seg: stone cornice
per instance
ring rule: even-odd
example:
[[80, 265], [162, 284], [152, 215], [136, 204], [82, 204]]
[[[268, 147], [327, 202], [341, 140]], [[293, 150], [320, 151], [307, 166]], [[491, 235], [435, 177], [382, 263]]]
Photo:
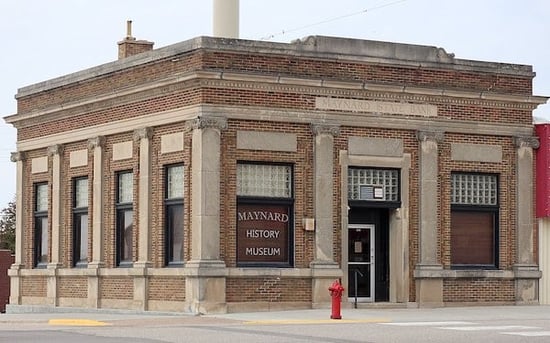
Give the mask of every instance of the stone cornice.
[[38, 111], [11, 115], [4, 118], [7, 123], [11, 123], [17, 128], [35, 125], [46, 121], [63, 119], [78, 115], [145, 100], [151, 98], [169, 94], [183, 89], [201, 86], [234, 89], [246, 89], [307, 94], [314, 96], [337, 96], [362, 99], [370, 98], [375, 100], [396, 101], [408, 101], [414, 103], [450, 103], [460, 105], [478, 105], [486, 107], [507, 108], [515, 108], [527, 110], [532, 110], [538, 105], [546, 103], [547, 97], [527, 95], [518, 95], [473, 91], [464, 91], [407, 86], [378, 84], [364, 82], [295, 78], [273, 75], [242, 73], [231, 73], [205, 70], [177, 75], [145, 86], [134, 87], [103, 95]]
[[[261, 107], [228, 106], [208, 105], [194, 105], [174, 110], [153, 113], [138, 117], [119, 120], [81, 129], [26, 140], [17, 142], [17, 151], [23, 151], [32, 150], [46, 147], [53, 144], [66, 143], [82, 140], [94, 139], [99, 134], [108, 135], [131, 131], [146, 126], [158, 126], [185, 121], [191, 121], [200, 116], [228, 118], [226, 120], [261, 120], [267, 122], [283, 122], [310, 125], [323, 117], [323, 123], [342, 127], [376, 127], [382, 129], [394, 129], [420, 131], [426, 130], [426, 118], [388, 116], [381, 120], [380, 116], [366, 113], [347, 113], [316, 111], [315, 116], [311, 116], [311, 111], [298, 111], [273, 109]], [[495, 135], [511, 137], [532, 135], [533, 125], [502, 124], [459, 121], [442, 118], [430, 118], [430, 130], [452, 133], [459, 133], [477, 135]]]
[[514, 146], [517, 148], [522, 148], [524, 147], [536, 149], [539, 148], [540, 143], [538, 137], [532, 136], [520, 136], [518, 137], [514, 137]]
[[417, 68], [470, 71], [496, 73], [504, 75], [516, 75], [526, 77], [534, 77], [532, 66], [459, 59], [452, 54], [446, 53], [444, 49], [426, 46], [388, 42], [373, 41], [335, 37], [309, 36], [304, 39], [294, 41], [290, 43], [281, 43], [209, 37], [198, 37], [116, 61], [115, 61], [18, 89], [17, 98], [22, 97], [69, 84], [86, 80], [146, 64], [173, 58], [185, 53], [199, 50], [251, 55], [249, 54], [280, 56], [298, 58], [337, 61], [349, 61], [372, 64]]

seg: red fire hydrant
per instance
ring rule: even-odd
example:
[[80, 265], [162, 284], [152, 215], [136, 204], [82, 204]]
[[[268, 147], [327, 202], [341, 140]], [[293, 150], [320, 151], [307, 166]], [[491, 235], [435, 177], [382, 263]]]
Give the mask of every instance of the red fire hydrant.
[[335, 280], [329, 288], [330, 294], [332, 298], [332, 308], [331, 319], [341, 319], [341, 301], [344, 288], [341, 284], [339, 280]]

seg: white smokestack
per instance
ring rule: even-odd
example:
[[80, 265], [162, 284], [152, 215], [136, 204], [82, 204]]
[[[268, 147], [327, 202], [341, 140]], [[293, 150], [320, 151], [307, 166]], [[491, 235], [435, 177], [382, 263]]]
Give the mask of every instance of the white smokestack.
[[239, 0], [213, 0], [213, 36], [217, 37], [232, 38], [239, 38]]

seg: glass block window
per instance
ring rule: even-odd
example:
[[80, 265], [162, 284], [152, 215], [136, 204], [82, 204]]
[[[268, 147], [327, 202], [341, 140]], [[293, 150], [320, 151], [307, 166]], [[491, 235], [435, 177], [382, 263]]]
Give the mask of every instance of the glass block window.
[[497, 175], [483, 174], [453, 173], [452, 178], [451, 202], [455, 205], [485, 205], [494, 206], [498, 204], [498, 193], [497, 182]]
[[292, 198], [292, 166], [284, 165], [250, 164], [237, 164], [237, 195], [242, 196], [272, 197], [287, 198]]
[[118, 203], [131, 203], [133, 200], [133, 173], [131, 172], [118, 173]]
[[75, 208], [81, 208], [88, 207], [88, 179], [86, 178], [82, 178], [80, 179], [76, 179], [75, 182]]
[[48, 209], [48, 185], [46, 184], [38, 184], [36, 187], [36, 192], [35, 194], [36, 198], [35, 209], [37, 212], [41, 212], [49, 210]]
[[183, 198], [184, 194], [184, 170], [183, 165], [174, 165], [176, 166], [171, 166], [167, 168], [167, 199], [179, 198]]
[[[399, 201], [399, 169], [384, 169], [362, 168], [348, 168], [348, 200], [372, 200]], [[374, 198], [375, 193], [381, 186], [384, 196], [379, 199]], [[374, 199], [366, 198], [365, 197], [372, 192]]]

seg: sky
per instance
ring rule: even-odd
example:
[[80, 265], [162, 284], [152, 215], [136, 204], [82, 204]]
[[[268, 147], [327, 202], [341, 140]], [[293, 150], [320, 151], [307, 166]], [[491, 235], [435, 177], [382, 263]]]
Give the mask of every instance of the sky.
[[[444, 48], [449, 53], [454, 53], [456, 58], [532, 65], [537, 75], [533, 82], [535, 95], [550, 96], [550, 1], [543, 0], [290, 0], [240, 0], [240, 38], [278, 42], [286, 42], [312, 35], [322, 35], [426, 45]], [[133, 20], [132, 35], [138, 39], [153, 41], [158, 48], [199, 36], [212, 36], [212, 0], [0, 0], [0, 118], [17, 112], [14, 96], [19, 88], [60, 76], [116, 60], [118, 51], [117, 42], [126, 36], [126, 20]], [[15, 195], [15, 163], [10, 162], [10, 153], [16, 150], [16, 130], [0, 119], [0, 209], [5, 208]], [[550, 120], [550, 104], [541, 106], [533, 112], [536, 117]]]

